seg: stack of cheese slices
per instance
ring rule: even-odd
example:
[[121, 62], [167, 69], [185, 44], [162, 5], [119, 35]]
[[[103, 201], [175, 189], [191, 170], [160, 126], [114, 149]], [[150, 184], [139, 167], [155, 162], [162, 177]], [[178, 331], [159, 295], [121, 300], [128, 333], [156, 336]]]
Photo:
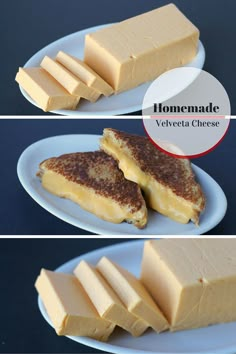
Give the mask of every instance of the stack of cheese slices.
[[183, 14], [175, 5], [170, 4], [107, 27], [86, 35], [85, 40], [84, 61], [60, 51], [54, 60], [46, 56], [41, 63], [41, 68], [20, 68], [15, 79], [36, 103], [45, 111], [64, 109], [71, 110], [76, 109], [81, 98], [94, 102], [102, 95], [110, 96], [113, 92], [117, 93], [131, 89], [145, 82], [153, 80], [166, 71], [189, 63], [195, 57], [198, 47], [199, 31]]
[[50, 111], [62, 109], [75, 110], [81, 98], [94, 102], [102, 95], [108, 96], [113, 93], [112, 87], [104, 81], [101, 77], [82, 61], [62, 51], [59, 51], [55, 59], [45, 56], [41, 63], [41, 67], [29, 68], [20, 68], [16, 76], [16, 80], [44, 111]]
[[83, 260], [74, 268], [74, 275], [54, 272], [43, 269], [35, 284], [54, 327], [58, 335], [88, 336], [99, 340], [106, 341], [117, 325], [135, 336], [141, 336], [148, 327], [159, 333], [167, 330], [174, 331], [202, 327], [218, 323], [228, 322], [236, 320], [236, 302], [235, 298], [236, 284], [236, 239], [164, 239], [160, 240], [145, 241], [141, 277], [140, 279], [106, 257], [102, 257], [95, 267]]

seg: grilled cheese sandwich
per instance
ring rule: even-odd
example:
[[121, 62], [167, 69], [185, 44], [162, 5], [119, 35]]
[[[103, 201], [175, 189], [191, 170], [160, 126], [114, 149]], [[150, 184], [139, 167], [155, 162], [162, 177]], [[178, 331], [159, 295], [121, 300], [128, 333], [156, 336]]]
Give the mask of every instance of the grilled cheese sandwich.
[[190, 219], [197, 225], [199, 222], [199, 216], [205, 206], [205, 198], [200, 186], [196, 181], [189, 159], [178, 159], [167, 155], [159, 150], [151, 143], [147, 137], [138, 136], [118, 131], [107, 127], [104, 132], [100, 145], [101, 149], [110, 155], [118, 161], [119, 167], [123, 172], [125, 177], [129, 180], [137, 183], [143, 191], [145, 199], [149, 207], [170, 218], [181, 223], [188, 223]]
[[147, 212], [146, 205], [138, 185], [125, 179], [115, 160], [102, 151], [94, 151], [96, 152], [73, 153], [47, 159], [40, 164], [40, 169], [37, 175], [41, 178], [42, 186], [51, 193], [61, 197], [67, 198], [77, 203], [84, 209], [107, 221], [115, 223], [120, 223], [125, 220], [139, 228], [143, 228], [147, 222]]

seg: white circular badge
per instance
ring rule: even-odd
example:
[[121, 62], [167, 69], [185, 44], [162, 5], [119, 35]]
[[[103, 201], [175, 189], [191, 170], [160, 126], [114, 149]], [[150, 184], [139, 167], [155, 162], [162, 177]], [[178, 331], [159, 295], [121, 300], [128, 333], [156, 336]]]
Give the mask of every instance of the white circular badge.
[[153, 82], [148, 89], [144, 97], [142, 110], [144, 127], [147, 134], [153, 143], [166, 152], [177, 157], [198, 157], [209, 152], [217, 146], [224, 137], [228, 129], [230, 121], [230, 103], [228, 95], [221, 83], [213, 76], [207, 72], [196, 68], [186, 67], [170, 70], [162, 75]]

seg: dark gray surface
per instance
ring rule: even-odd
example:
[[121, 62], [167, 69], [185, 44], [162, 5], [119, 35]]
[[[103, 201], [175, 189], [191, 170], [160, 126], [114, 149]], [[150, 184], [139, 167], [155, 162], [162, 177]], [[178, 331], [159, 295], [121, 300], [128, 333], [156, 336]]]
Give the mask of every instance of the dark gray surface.
[[58, 337], [53, 329], [46, 322], [40, 314], [37, 303], [37, 293], [34, 287], [34, 283], [42, 267], [52, 270], [71, 259], [93, 250], [120, 242], [120, 240], [88, 239], [73, 240], [43, 239], [45, 240], [32, 239], [22, 240], [24, 239], [10, 240], [0, 240], [0, 266], [1, 288], [1, 310], [0, 333], [0, 353], [96, 353], [101, 352], [72, 341], [65, 337]]
[[[43, 138], [57, 135], [72, 134], [102, 134], [103, 128], [107, 127], [111, 127], [137, 134], [144, 135], [143, 125], [141, 119], [135, 119], [131, 120], [124, 118], [123, 119], [103, 120], [99, 119], [93, 120], [66, 120], [4, 120], [0, 122], [0, 149], [3, 153], [0, 155], [1, 177], [1, 193], [0, 234], [18, 234], [22, 235], [27, 234], [50, 234], [54, 235], [61, 234], [87, 234], [85, 231], [65, 223], [49, 213], [37, 204], [25, 191], [18, 180], [16, 173], [16, 167], [18, 159], [23, 150], [31, 144]], [[209, 232], [209, 234], [236, 234], [235, 220], [236, 208], [236, 196], [235, 174], [236, 152], [235, 137], [236, 121], [232, 121], [228, 132], [222, 143], [212, 152], [205, 156], [192, 161], [203, 169], [213, 177], [217, 181], [224, 191], [228, 200], [228, 210], [226, 216], [219, 225]]]
[[[63, 0], [34, 1], [30, 0], [10, 0], [1, 2], [0, 6], [1, 16], [0, 26], [1, 40], [1, 59], [0, 104], [1, 108], [0, 114], [25, 115], [46, 114], [25, 100], [19, 90], [18, 85], [13, 81], [19, 66], [23, 66], [30, 57], [46, 45], [66, 35], [92, 26], [119, 21], [153, 9], [170, 2], [169, 0], [121, 0], [117, 1], [103, 0], [88, 0], [84, 1], [72, 0], [67, 1]], [[198, 26], [201, 32], [201, 38], [206, 49], [206, 58], [205, 69], [218, 78], [225, 87], [229, 94], [232, 106], [232, 113], [236, 114], [235, 65], [235, 59], [236, 51], [235, 47], [236, 27], [235, 15], [236, 11], [236, 0], [175, 0], [175, 4]]]

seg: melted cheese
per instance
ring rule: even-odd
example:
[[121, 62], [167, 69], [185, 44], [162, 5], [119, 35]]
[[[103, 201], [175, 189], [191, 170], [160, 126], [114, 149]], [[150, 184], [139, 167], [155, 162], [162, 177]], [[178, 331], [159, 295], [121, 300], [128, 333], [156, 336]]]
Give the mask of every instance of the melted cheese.
[[103, 137], [101, 141], [101, 145], [104, 150], [105, 151], [110, 154], [119, 161], [119, 168], [123, 171], [124, 175], [127, 179], [137, 183], [144, 192], [145, 194], [145, 199], [149, 207], [174, 220], [181, 223], [187, 223], [191, 220], [198, 222], [198, 216], [196, 210], [194, 210], [192, 203], [187, 201], [184, 199], [175, 195], [171, 189], [162, 185], [140, 169], [134, 161], [123, 152], [115, 147], [114, 144]]
[[90, 188], [85, 187], [76, 183], [69, 181], [64, 177], [52, 171], [46, 171], [42, 177], [42, 184], [45, 189], [54, 194], [60, 197], [67, 198], [73, 201], [78, 204], [84, 209], [90, 212], [107, 221], [115, 223], [120, 223], [125, 220], [130, 220], [134, 218], [134, 215], [129, 211], [128, 207], [123, 207], [116, 202], [110, 198], [102, 196], [94, 192], [94, 190]]

